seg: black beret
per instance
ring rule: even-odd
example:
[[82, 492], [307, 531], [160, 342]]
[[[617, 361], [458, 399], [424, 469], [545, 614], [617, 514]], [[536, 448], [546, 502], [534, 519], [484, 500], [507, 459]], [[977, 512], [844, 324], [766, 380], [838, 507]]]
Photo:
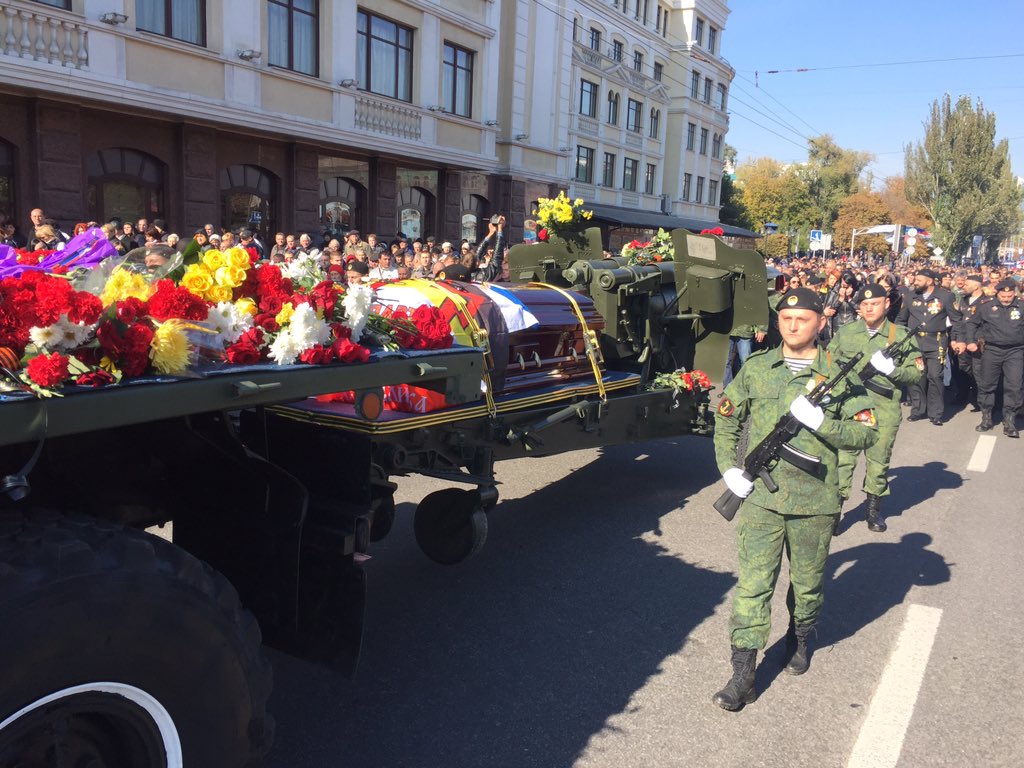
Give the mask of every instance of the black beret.
[[932, 270], [927, 268], [924, 268], [917, 270], [916, 275], [925, 277], [933, 279], [933, 280], [938, 279], [938, 275]]
[[973, 281], [981, 283], [984, 281], [981, 275], [977, 274], [970, 274], [965, 277], [965, 280], [969, 281]]
[[450, 280], [469, 281], [470, 277], [469, 268], [459, 264], [454, 264], [443, 269], [437, 274], [438, 279]]
[[1017, 284], [1012, 278], [1004, 278], [997, 283], [996, 288], [997, 291], [1012, 290], [1016, 290]]
[[869, 282], [864, 284], [856, 294], [854, 298], [854, 302], [860, 302], [866, 299], [884, 298], [888, 296], [888, 292], [886, 288], [874, 282]]
[[812, 285], [821, 285], [824, 283], [824, 279], [817, 275], [813, 275], [807, 278], [807, 284]]
[[817, 292], [804, 287], [800, 287], [789, 290], [781, 299], [776, 306], [777, 311], [781, 311], [784, 309], [809, 309], [818, 313], [823, 313], [823, 307], [820, 294]]
[[357, 259], [351, 259], [346, 265], [346, 271], [353, 271], [365, 276], [369, 274], [369, 268], [368, 264]]

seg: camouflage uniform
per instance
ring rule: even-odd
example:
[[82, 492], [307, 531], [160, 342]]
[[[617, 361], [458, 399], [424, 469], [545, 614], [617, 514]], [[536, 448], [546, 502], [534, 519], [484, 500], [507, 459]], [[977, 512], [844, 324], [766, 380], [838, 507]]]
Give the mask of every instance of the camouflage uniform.
[[[923, 371], [918, 366], [921, 356], [915, 339], [911, 339], [896, 357], [897, 368], [888, 377], [877, 373], [865, 383], [877, 421], [878, 440], [865, 450], [866, 473], [863, 487], [864, 493], [884, 496], [889, 494], [887, 474], [893, 447], [902, 418], [900, 403], [901, 394], [899, 385], [913, 384], [921, 378]], [[867, 367], [871, 355], [896, 341], [902, 341], [908, 334], [908, 330], [884, 319], [876, 335], [870, 336], [863, 318], [840, 328], [829, 345], [829, 351], [837, 362], [843, 363], [859, 352], [864, 354], [856, 373]], [[853, 476], [860, 450], [841, 450], [839, 456], [839, 493], [842, 498], [850, 498]]]
[[[862, 389], [846, 378], [837, 385], [828, 401], [822, 404], [826, 419], [818, 430], [801, 429], [789, 443], [799, 450], [819, 457], [822, 465], [815, 477], [781, 460], [771, 471], [779, 492], [771, 494], [760, 479], [755, 479], [754, 489], [741, 508], [738, 527], [739, 577], [733, 602], [731, 625], [731, 644], [738, 649], [764, 649], [770, 631], [770, 605], [780, 568], [784, 546], [789, 556], [793, 617], [798, 625], [814, 625], [823, 604], [823, 575], [835, 518], [840, 508], [837, 474], [838, 448], [862, 449], [871, 445], [877, 437], [870, 402]], [[824, 350], [819, 349], [817, 359], [801, 372], [793, 374], [784, 362], [781, 347], [752, 354], [727, 389], [718, 408], [714, 441], [717, 464], [723, 473], [737, 463], [736, 451], [745, 422], [749, 421], [749, 442], [752, 447], [765, 438], [799, 395], [806, 394], [816, 382], [837, 373]]]

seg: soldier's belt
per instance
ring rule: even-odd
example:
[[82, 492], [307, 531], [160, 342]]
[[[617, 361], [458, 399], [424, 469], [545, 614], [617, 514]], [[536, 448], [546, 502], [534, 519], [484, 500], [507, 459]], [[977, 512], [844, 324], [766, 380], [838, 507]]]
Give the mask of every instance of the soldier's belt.
[[946, 330], [935, 332], [930, 332], [920, 331], [916, 333], [920, 337], [929, 337], [934, 335], [937, 341], [941, 341], [942, 337], [948, 332]]
[[891, 398], [894, 393], [894, 389], [879, 383], [870, 378], [863, 381], [863, 384], [866, 389], [876, 394], [886, 398]]

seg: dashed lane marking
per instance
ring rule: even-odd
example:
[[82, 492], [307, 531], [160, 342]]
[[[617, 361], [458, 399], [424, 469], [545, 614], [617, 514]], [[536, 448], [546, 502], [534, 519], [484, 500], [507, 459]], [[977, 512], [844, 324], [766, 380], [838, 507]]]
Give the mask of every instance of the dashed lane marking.
[[978, 437], [978, 441], [967, 466], [967, 471], [978, 472], [985, 472], [987, 469], [996, 444], [996, 436], [983, 435]]
[[889, 768], [897, 765], [904, 740], [913, 712], [942, 614], [942, 609], [912, 604], [908, 608], [902, 629], [894, 650], [885, 668], [846, 768]]

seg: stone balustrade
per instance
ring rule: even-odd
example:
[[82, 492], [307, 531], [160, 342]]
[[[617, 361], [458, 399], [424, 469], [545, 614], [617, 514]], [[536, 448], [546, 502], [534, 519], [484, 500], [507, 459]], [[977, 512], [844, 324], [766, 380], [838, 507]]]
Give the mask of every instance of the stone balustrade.
[[403, 138], [420, 140], [422, 132], [422, 115], [419, 110], [383, 100], [376, 99], [364, 94], [360, 94], [356, 97], [355, 112], [355, 126], [362, 130]]
[[44, 5], [33, 3], [30, 8], [5, 5], [0, 10], [0, 40], [3, 55], [53, 64], [81, 70], [89, 70], [88, 26], [60, 15]]

